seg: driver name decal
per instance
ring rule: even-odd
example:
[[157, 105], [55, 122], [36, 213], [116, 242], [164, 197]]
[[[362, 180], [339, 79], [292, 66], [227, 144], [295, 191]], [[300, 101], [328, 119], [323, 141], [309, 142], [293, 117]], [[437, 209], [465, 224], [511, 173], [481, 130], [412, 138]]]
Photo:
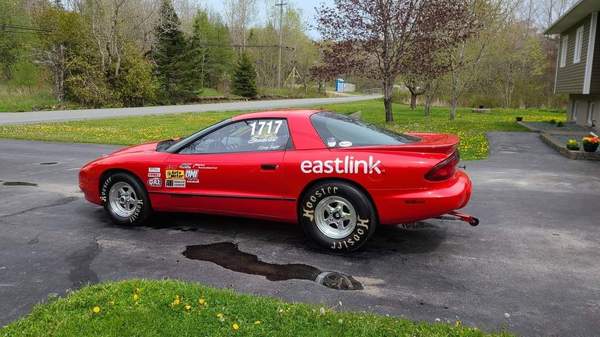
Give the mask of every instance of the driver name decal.
[[358, 160], [351, 156], [345, 156], [343, 159], [337, 158], [333, 160], [316, 160], [312, 161], [308, 160], [302, 161], [300, 165], [301, 171], [306, 174], [315, 173], [322, 173], [329, 174], [333, 173], [342, 174], [382, 174], [381, 161], [377, 160], [372, 156], [369, 156], [368, 160]]

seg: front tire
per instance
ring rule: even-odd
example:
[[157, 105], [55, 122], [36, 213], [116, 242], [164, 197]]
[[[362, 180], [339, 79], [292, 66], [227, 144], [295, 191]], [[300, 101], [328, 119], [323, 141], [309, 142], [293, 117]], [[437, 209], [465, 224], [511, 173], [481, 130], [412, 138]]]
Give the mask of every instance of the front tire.
[[302, 197], [299, 209], [299, 221], [308, 237], [321, 247], [334, 252], [349, 252], [354, 251], [362, 247], [374, 232], [377, 225], [377, 219], [376, 212], [369, 198], [360, 190], [351, 184], [339, 181], [325, 181], [314, 186], [307, 190]]
[[127, 173], [120, 172], [111, 174], [104, 179], [101, 186], [101, 200], [103, 201], [105, 210], [113, 222], [118, 225], [139, 225], [144, 223], [152, 212], [150, 201], [146, 190], [142, 184], [133, 176]]

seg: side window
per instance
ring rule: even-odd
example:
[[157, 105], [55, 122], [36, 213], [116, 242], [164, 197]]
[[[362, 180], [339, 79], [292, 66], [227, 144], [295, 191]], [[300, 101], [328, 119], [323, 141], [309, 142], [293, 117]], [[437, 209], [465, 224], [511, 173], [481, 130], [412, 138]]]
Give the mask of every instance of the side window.
[[565, 67], [567, 63], [568, 43], [568, 35], [566, 35], [562, 37], [561, 42], [560, 61], [560, 64], [558, 65], [562, 68]]
[[573, 63], [580, 63], [581, 61], [582, 55], [583, 43], [584, 27], [582, 26], [577, 29], [576, 34], [575, 47]]
[[232, 123], [216, 130], [202, 137], [180, 151], [181, 154], [233, 153], [240, 152], [255, 152], [285, 150], [290, 140], [288, 125], [286, 120], [282, 119], [252, 119]]

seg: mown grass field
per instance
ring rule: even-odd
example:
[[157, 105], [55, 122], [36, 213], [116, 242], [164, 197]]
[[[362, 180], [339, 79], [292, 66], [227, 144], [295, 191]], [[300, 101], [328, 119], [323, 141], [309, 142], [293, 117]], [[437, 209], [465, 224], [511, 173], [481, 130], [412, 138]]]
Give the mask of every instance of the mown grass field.
[[[490, 114], [473, 113], [470, 109], [460, 109], [457, 117], [454, 121], [449, 120], [448, 108], [434, 108], [430, 117], [424, 117], [422, 108], [412, 111], [405, 105], [394, 104], [394, 124], [384, 124], [383, 103], [379, 100], [314, 107], [345, 113], [361, 112], [362, 119], [402, 132], [412, 131], [450, 133], [459, 135], [461, 139], [460, 147], [462, 158], [467, 160], [484, 159], [488, 153], [488, 145], [485, 133], [491, 131], [527, 131], [515, 122], [515, 117], [522, 116], [527, 121], [548, 121], [552, 119], [559, 121], [565, 121], [565, 113], [538, 110], [508, 109], [496, 109]], [[112, 119], [9, 126], [0, 126], [0, 138], [26, 139], [35, 140], [130, 145], [188, 135], [211, 124], [239, 113], [240, 112], [226, 112], [222, 113], [195, 113], [116, 118]]]
[[45, 304], [38, 305], [31, 314], [0, 329], [0, 337], [75, 336], [112, 337], [133, 336], [156, 337], [209, 336], [279, 336], [283, 337], [296, 336], [368, 337], [373, 336], [466, 337], [511, 336], [507, 333], [487, 334], [477, 329], [463, 326], [460, 322], [440, 323], [413, 322], [408, 320], [363, 313], [338, 312], [329, 308], [302, 304], [291, 304], [270, 298], [238, 294], [231, 291], [205, 287], [198, 284], [175, 281], [159, 281], [132, 280], [94, 285], [72, 293], [65, 298], [51, 299]]
[[45, 88], [36, 88], [29, 90], [25, 88], [14, 89], [0, 83], [0, 112], [19, 112], [30, 111], [38, 109], [50, 109], [58, 104], [56, 100], [49, 89]]

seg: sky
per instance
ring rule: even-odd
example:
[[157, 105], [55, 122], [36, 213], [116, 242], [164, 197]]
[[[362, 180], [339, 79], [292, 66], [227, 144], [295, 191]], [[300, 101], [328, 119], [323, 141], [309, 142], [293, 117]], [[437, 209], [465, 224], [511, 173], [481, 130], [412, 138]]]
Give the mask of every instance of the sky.
[[[302, 10], [304, 20], [309, 26], [315, 23], [314, 17], [315, 15], [315, 7], [318, 7], [322, 3], [329, 5], [333, 4], [333, 0], [284, 0], [284, 2], [291, 4]], [[222, 13], [223, 11], [223, 0], [197, 0], [202, 5]], [[257, 0], [257, 19], [261, 24], [263, 21], [264, 15], [266, 11], [267, 1], [263, 0]], [[313, 29], [309, 28], [308, 35], [315, 39], [319, 39], [319, 33]]]

